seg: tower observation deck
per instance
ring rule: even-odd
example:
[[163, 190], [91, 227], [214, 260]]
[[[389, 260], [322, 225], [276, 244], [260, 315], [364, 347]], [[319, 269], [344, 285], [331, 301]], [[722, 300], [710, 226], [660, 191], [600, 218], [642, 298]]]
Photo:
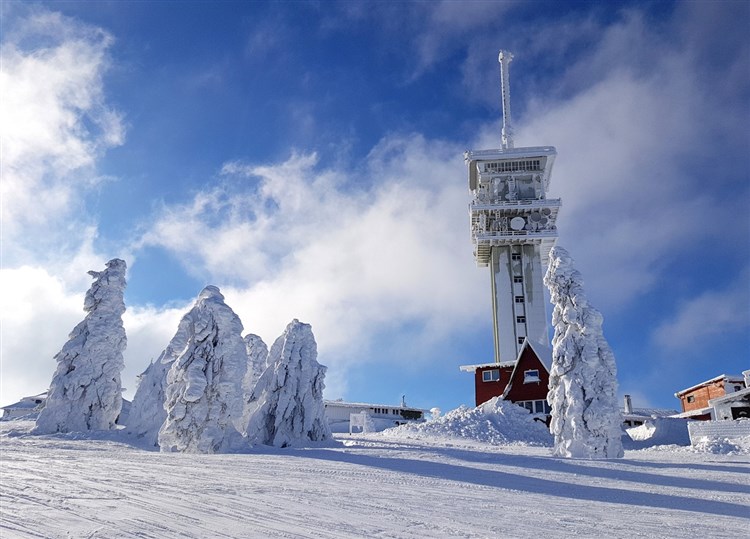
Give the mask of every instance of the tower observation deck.
[[561, 203], [561, 199], [548, 199], [546, 195], [556, 154], [556, 148], [549, 146], [514, 148], [510, 108], [509, 67], [512, 57], [508, 51], [500, 51], [503, 121], [501, 149], [466, 151], [464, 155], [468, 170], [469, 189], [472, 197], [469, 207], [471, 235], [476, 263], [481, 267], [490, 267], [492, 299], [495, 363], [501, 363], [515, 360], [525, 339], [549, 347], [543, 279], [549, 253], [557, 238], [556, 219]]

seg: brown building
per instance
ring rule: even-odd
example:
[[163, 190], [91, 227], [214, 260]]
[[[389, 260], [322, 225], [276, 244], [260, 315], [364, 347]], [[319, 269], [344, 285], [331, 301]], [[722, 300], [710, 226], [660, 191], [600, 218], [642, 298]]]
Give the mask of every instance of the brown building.
[[709, 403], [709, 400], [716, 399], [735, 392], [745, 389], [745, 382], [742, 376], [731, 376], [724, 374], [716, 377], [691, 387], [675, 393], [675, 397], [679, 399], [681, 403], [682, 412], [679, 416], [697, 420], [712, 420], [712, 408]]
[[502, 396], [507, 400], [522, 405], [535, 414], [549, 414], [550, 409], [546, 399], [548, 390], [549, 372], [551, 367], [552, 353], [550, 349], [537, 344], [532, 344], [529, 340], [525, 340], [516, 360], [512, 362], [460, 366], [461, 371], [474, 373], [475, 393], [475, 401], [477, 406], [494, 397]]

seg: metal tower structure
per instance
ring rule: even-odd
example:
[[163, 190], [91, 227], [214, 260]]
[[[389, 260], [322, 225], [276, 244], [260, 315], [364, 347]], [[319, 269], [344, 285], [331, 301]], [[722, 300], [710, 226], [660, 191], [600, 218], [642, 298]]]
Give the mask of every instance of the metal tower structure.
[[490, 267], [492, 299], [495, 363], [515, 361], [525, 338], [548, 347], [549, 343], [543, 280], [549, 253], [557, 238], [556, 219], [562, 200], [546, 198], [556, 151], [553, 146], [514, 148], [510, 106], [509, 65], [514, 56], [507, 51], [500, 51], [503, 120], [501, 149], [466, 151], [464, 155], [468, 170], [468, 181], [472, 199], [469, 207], [471, 235], [476, 263], [481, 267]]

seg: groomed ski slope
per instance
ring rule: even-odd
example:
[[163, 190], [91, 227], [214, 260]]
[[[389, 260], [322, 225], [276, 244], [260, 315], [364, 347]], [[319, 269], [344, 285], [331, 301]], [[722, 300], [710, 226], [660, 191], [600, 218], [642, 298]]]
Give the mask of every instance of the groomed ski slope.
[[750, 456], [703, 453], [674, 446], [626, 452], [625, 459], [602, 461], [551, 458], [550, 448], [518, 444], [499, 446], [468, 440], [374, 434], [337, 437], [337, 443], [310, 449], [265, 449], [246, 454], [216, 455], [162, 454], [135, 447], [121, 433], [111, 432], [108, 440], [71, 435], [27, 436], [33, 422], [0, 422], [0, 535], [3, 539], [41, 537], [130, 538], [344, 538], [351, 537], [386, 538], [659, 537], [738, 538], [750, 527]]

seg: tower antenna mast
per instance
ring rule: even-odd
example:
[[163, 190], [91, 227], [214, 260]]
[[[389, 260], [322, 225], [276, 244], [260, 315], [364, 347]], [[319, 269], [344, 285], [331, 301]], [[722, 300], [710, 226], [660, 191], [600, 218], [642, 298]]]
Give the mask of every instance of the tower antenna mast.
[[501, 65], [502, 110], [503, 114], [502, 141], [502, 149], [510, 149], [514, 148], [512, 123], [510, 101], [509, 72], [509, 66], [514, 56], [508, 51], [500, 50], [498, 60]]

